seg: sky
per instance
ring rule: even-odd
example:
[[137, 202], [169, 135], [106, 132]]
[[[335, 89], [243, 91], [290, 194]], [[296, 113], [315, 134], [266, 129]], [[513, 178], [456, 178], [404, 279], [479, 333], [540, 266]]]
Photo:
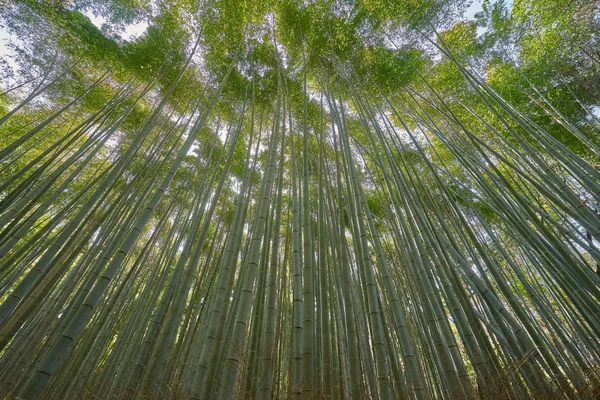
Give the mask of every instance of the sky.
[[[127, 25], [124, 30], [118, 32], [123, 39], [127, 41], [131, 41], [136, 39], [144, 33], [148, 27], [148, 23], [145, 21], [142, 21]], [[101, 29], [103, 24], [106, 22], [106, 18], [99, 16], [94, 15], [91, 10], [87, 10], [83, 14], [88, 17], [93, 24], [99, 29]]]
[[465, 12], [464, 16], [468, 19], [473, 19], [474, 15], [482, 10], [482, 5], [484, 0], [473, 0], [469, 7], [468, 8]]

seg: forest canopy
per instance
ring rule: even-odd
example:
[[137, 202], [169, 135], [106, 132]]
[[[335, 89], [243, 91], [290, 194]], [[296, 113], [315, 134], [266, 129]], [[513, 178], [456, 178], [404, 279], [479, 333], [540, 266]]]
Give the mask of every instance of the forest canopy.
[[525, 399], [596, 399], [600, 394], [600, 5], [593, 0], [13, 0], [0, 4], [0, 397], [18, 399]]

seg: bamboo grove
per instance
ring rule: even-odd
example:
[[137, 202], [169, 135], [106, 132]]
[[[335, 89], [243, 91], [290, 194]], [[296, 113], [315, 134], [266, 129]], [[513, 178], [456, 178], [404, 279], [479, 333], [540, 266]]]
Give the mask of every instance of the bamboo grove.
[[[349, 56], [340, 37], [344, 10], [361, 8], [364, 19], [387, 11], [380, 2], [266, 2], [262, 12], [245, 3], [213, 1], [198, 6], [177, 66], [169, 62], [177, 51], [174, 45], [157, 51], [154, 67], [141, 74], [125, 74], [125, 55], [105, 64], [106, 54], [79, 60], [62, 55], [68, 41], [56, 45], [49, 63], [35, 68], [38, 73], [3, 86], [0, 131], [0, 391], [7, 398], [32, 399], [286, 399], [596, 398], [600, 384], [600, 312], [599, 121], [571, 80], [559, 83], [566, 103], [559, 103], [523, 73], [510, 82], [527, 101], [510, 99], [491, 83], [492, 73], [483, 74], [452, 42], [451, 30], [438, 29], [430, 12], [453, 2], [431, 2], [429, 12], [407, 14], [408, 28], [392, 24], [374, 25], [402, 69], [386, 69], [387, 76]], [[403, 32], [436, 53], [463, 95], [449, 93], [406, 47], [408, 41], [391, 32]], [[26, 0], [4, 14], [27, 9], [46, 18], [81, 18], [75, 10]], [[302, 9], [319, 6], [323, 25], [303, 23]], [[579, 121], [565, 110], [565, 104], [582, 112]]]

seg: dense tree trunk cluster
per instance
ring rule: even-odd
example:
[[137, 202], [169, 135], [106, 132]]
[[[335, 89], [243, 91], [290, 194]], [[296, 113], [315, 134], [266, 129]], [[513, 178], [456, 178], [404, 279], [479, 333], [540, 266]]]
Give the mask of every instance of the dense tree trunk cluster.
[[[542, 113], [590, 155], [583, 157], [540, 122], [540, 117], [511, 101], [467, 65], [440, 34], [432, 44], [464, 85], [470, 99], [449, 96], [415, 66], [416, 82], [392, 91], [378, 79], [336, 58], [302, 56], [302, 71], [292, 74], [277, 52], [270, 96], [262, 97], [264, 82], [254, 69], [241, 95], [231, 95], [245, 52], [237, 50], [219, 74], [207, 74], [198, 91], [192, 78], [202, 32], [175, 76], [165, 82], [166, 66], [147, 78], [117, 79], [115, 70], [103, 71], [66, 101], [51, 102], [56, 86], [70, 81], [74, 66], [53, 66], [18, 88], [0, 122], [0, 280], [0, 395], [19, 399], [284, 399], [451, 399], [596, 398], [600, 384], [600, 276], [600, 218], [597, 211], [600, 192], [598, 118], [586, 113], [587, 125], [572, 120], [531, 82], [526, 94]], [[110, 95], [95, 103], [91, 95], [108, 86]]]

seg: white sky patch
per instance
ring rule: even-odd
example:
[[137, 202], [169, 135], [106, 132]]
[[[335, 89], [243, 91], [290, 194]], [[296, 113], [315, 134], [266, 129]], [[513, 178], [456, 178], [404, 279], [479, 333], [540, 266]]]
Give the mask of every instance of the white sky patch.
[[475, 14], [482, 11], [483, 9], [482, 7], [484, 0], [473, 0], [469, 7], [465, 10], [464, 16], [469, 19], [473, 19]]
[[228, 126], [225, 124], [221, 124], [216, 132], [216, 133], [223, 144], [225, 143], [229, 132], [229, 126]]
[[[14, 72], [14, 76], [11, 77], [1, 76], [2, 80], [1, 84], [3, 88], [7, 88], [13, 86], [16, 82], [15, 78], [20, 76], [19, 70], [20, 69], [15, 60], [16, 55], [13, 49], [9, 45], [12, 43], [18, 43], [20, 40], [16, 35], [12, 34], [2, 26], [0, 24], [0, 60], [8, 65]], [[4, 75], [4, 72], [1, 73]]]
[[122, 38], [128, 41], [132, 41], [137, 39], [145, 33], [149, 25], [147, 21], [141, 21], [131, 24], [127, 25], [125, 29], [121, 35]]
[[[149, 25], [147, 21], [139, 21], [134, 23], [126, 25], [125, 28], [116, 32], [126, 41], [131, 41], [135, 40], [141, 36], [145, 33]], [[83, 12], [83, 13], [98, 29], [102, 30], [102, 26], [108, 21], [105, 17], [96, 15], [91, 11], [93, 10], [88, 9]]]
[[[474, 20], [474, 16], [478, 13], [483, 11], [483, 4], [485, 0], [473, 0], [469, 7], [465, 10], [464, 17], [469, 20]], [[510, 12], [513, 7], [513, 0], [504, 0], [504, 8]], [[487, 32], [487, 28], [483, 27], [478, 27], [476, 31], [478, 38]], [[488, 9], [490, 9], [500, 0], [491, 0], [488, 5]]]
[[107, 22], [105, 17], [95, 15], [90, 9], [83, 11], [83, 15], [84, 15], [99, 29], [101, 29], [102, 25]]
[[201, 45], [196, 48], [196, 50], [192, 56], [192, 60], [193, 64], [197, 66], [201, 74], [207, 76], [209, 75], [205, 60], [206, 49], [202, 46]]
[[[483, 11], [483, 7], [482, 7], [484, 0], [474, 0], [467, 9], [464, 14], [464, 17], [470, 20], [474, 20], [474, 15], [482, 11]], [[487, 32], [487, 28], [483, 27], [477, 27], [477, 31], [476, 32], [478, 38]]]
[[199, 148], [199, 144], [195, 141], [192, 145], [188, 151], [186, 155], [188, 156], [190, 155], [194, 156], [198, 156], [198, 152], [197, 152]]

